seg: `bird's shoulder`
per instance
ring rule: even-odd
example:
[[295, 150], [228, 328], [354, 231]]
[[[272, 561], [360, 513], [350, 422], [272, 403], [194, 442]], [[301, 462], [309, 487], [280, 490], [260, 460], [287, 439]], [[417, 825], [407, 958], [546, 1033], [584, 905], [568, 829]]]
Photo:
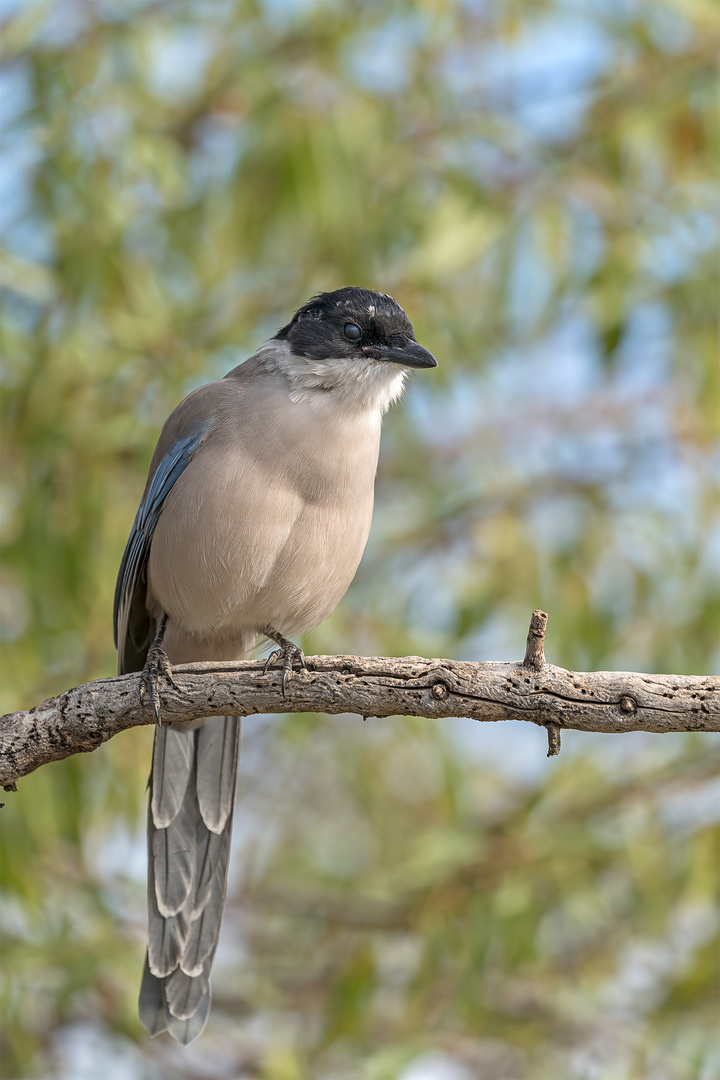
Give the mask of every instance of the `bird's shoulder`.
[[229, 421], [236, 428], [238, 418], [248, 406], [250, 397], [257, 408], [265, 392], [277, 391], [278, 373], [268, 367], [267, 358], [259, 351], [220, 380], [196, 388], [179, 403], [165, 421], [151, 463], [148, 480], [149, 484], [163, 459], [172, 454], [178, 445], [189, 440], [197, 444], [212, 438], [214, 433], [227, 428]]

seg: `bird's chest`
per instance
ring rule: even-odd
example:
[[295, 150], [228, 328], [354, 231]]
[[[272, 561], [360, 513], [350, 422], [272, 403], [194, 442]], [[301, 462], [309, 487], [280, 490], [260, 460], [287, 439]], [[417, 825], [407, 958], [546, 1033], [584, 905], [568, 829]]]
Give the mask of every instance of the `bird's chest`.
[[259, 587], [251, 599], [255, 620], [267, 625], [281, 628], [284, 633], [292, 635], [315, 627], [334, 609], [353, 579], [368, 539], [372, 514], [377, 453], [354, 453], [355, 447], [346, 447], [344, 455], [333, 457], [324, 452], [320, 459], [305, 463], [305, 469], [299, 459], [290, 489], [295, 497], [293, 509], [285, 521], [286, 534], [280, 538], [265, 566], [266, 572], [257, 576]]
[[261, 432], [244, 432], [243, 440], [219, 441], [189, 464], [169, 496], [153, 540], [149, 571], [150, 591], [161, 608], [177, 618], [195, 635], [220, 634], [228, 628], [274, 626], [289, 634], [314, 627], [333, 610], [353, 578], [369, 535], [379, 440], [373, 430], [341, 431], [286, 422], [283, 427], [270, 424]]

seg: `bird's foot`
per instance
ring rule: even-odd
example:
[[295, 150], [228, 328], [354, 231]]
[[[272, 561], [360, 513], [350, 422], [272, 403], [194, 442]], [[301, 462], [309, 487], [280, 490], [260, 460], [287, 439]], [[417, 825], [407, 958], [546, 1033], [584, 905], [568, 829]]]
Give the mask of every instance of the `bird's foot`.
[[160, 707], [160, 686], [162, 679], [176, 689], [176, 684], [172, 675], [172, 667], [168, 655], [162, 647], [162, 643], [167, 616], [164, 616], [154, 640], [147, 653], [145, 664], [140, 677], [140, 696], [143, 707], [148, 699], [153, 708], [157, 723], [161, 724]]
[[287, 683], [293, 672], [293, 663], [297, 659], [303, 669], [308, 670], [303, 650], [279, 633], [272, 631], [264, 631], [280, 647], [270, 653], [264, 665], [263, 674], [267, 674], [268, 668], [277, 661], [282, 663], [282, 678], [281, 683], [283, 696], [285, 696]]

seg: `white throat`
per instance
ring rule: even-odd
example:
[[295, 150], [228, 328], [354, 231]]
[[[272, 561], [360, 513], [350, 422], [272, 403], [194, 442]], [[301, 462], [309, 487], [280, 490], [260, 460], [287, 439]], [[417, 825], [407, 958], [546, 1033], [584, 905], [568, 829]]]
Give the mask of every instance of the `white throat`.
[[402, 395], [408, 370], [396, 364], [364, 357], [356, 360], [330, 358], [319, 360], [293, 355], [287, 341], [271, 339], [262, 345], [257, 354], [269, 371], [276, 371], [286, 376], [290, 385], [290, 399], [294, 402], [306, 402], [317, 410], [340, 409], [354, 412], [359, 411], [377, 412], [381, 415]]

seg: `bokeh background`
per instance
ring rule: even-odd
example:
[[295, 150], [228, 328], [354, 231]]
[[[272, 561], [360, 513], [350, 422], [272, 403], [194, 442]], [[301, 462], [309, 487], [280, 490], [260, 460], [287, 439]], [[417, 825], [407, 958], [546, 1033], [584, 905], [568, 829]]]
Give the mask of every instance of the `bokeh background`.
[[[306, 651], [518, 659], [533, 607], [549, 611], [548, 658], [568, 668], [704, 673], [718, 669], [717, 339], [718, 141], [716, 62], [720, 13], [712, 0], [338, 0], [2, 0], [0, 219], [3, 231], [2, 702], [4, 712], [114, 671], [110, 619], [115, 575], [161, 421], [185, 393], [237, 365], [314, 292], [357, 283], [395, 294], [441, 367], [416, 379], [385, 425], [372, 539], [356, 580], [336, 614], [303, 642]], [[135, 1015], [144, 944], [144, 791], [153, 732], [135, 729], [93, 754], [46, 767], [22, 782], [2, 811], [3, 984], [2, 1076], [104, 1080], [259, 1077], [280, 1080], [715, 1080], [718, 1076], [718, 742], [713, 736], [565, 736], [561, 759], [546, 761], [544, 732], [529, 725], [290, 715], [245, 721], [230, 888], [207, 1032], [189, 1051], [146, 1036]]]

